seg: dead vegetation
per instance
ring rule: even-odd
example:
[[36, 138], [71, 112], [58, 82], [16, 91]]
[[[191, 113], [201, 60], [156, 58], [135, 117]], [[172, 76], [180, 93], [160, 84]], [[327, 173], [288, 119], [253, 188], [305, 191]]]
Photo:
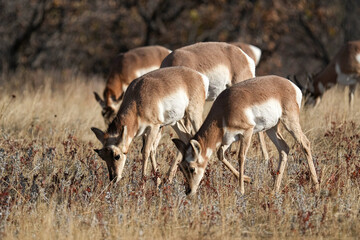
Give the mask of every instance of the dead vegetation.
[[[98, 144], [89, 127], [95, 126], [105, 129], [100, 112], [100, 108], [93, 98], [92, 92], [101, 90], [104, 84], [100, 78], [88, 78], [73, 72], [26, 72], [18, 71], [15, 75], [1, 75], [0, 87], [0, 239], [180, 239], [189, 238], [193, 239], [266, 238], [340, 238], [360, 236], [360, 103], [356, 97], [353, 111], [349, 111], [345, 92], [340, 89], [332, 89], [326, 93], [320, 105], [315, 108], [311, 107], [302, 110], [301, 121], [304, 132], [311, 142], [315, 163], [320, 180], [321, 193], [315, 194], [304, 156], [297, 144], [283, 131], [291, 143], [291, 151], [280, 194], [272, 195], [273, 178], [276, 173], [278, 155], [271, 143], [267, 140], [271, 158], [268, 166], [263, 163], [259, 144], [254, 141], [249, 152], [245, 170], [254, 180], [254, 184], [246, 185], [246, 195], [242, 196], [238, 190], [238, 181], [214, 157], [208, 168], [196, 197], [192, 199], [185, 198], [182, 173], [178, 172], [174, 183], [155, 190], [153, 176], [144, 183], [140, 181], [141, 172], [140, 139], [132, 144], [123, 179], [115, 186], [109, 186], [106, 166], [93, 150]], [[164, 177], [177, 150], [170, 141], [171, 134], [170, 130], [158, 147], [158, 161], [161, 171], [159, 176]], [[237, 165], [234, 152], [229, 152], [233, 164]]]

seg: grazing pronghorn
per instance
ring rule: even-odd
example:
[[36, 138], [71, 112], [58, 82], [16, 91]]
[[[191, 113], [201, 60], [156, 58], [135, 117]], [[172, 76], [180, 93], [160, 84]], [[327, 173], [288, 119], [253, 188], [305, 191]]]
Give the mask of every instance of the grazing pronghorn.
[[318, 74], [313, 77], [309, 77], [305, 86], [302, 85], [295, 77], [294, 79], [297, 84], [304, 92], [309, 94], [311, 98], [314, 98], [317, 105], [320, 101], [321, 97], [327, 89], [336, 84], [345, 85], [349, 85], [349, 102], [350, 106], [352, 106], [357, 83], [360, 82], [360, 41], [350, 41], [343, 46], [330, 63], [325, 69]]
[[[98, 140], [103, 144], [103, 148], [99, 150], [95, 150], [102, 159], [106, 161], [108, 167], [110, 180], [119, 181], [121, 177], [130, 143], [131, 143], [134, 137], [144, 135], [144, 145], [142, 150], [143, 160], [143, 166], [142, 170], [143, 176], [146, 176], [147, 163], [150, 156], [154, 171], [157, 172], [157, 166], [155, 158], [155, 154], [158, 143], [161, 137], [161, 127], [168, 125], [172, 125], [178, 136], [187, 142], [190, 138], [189, 134], [193, 134], [200, 128], [202, 121], [202, 114], [207, 92], [209, 82], [206, 76], [189, 68], [183, 67], [169, 67], [171, 68], [159, 69], [146, 74], [132, 81], [126, 91], [121, 105], [117, 115], [108, 127], [106, 134], [97, 128], [91, 128]], [[185, 124], [178, 124], [179, 120], [184, 120]]]
[[111, 67], [109, 76], [103, 94], [104, 101], [96, 92], [94, 92], [96, 100], [98, 101], [102, 108], [102, 114], [106, 124], [109, 124], [115, 116], [120, 105], [125, 91], [129, 85], [131, 81], [140, 76], [151, 71], [159, 68], [162, 61], [171, 51], [169, 49], [159, 46], [146, 46], [132, 49], [124, 53], [119, 54], [115, 59]]
[[[209, 78], [209, 88], [207, 101], [213, 101], [225, 89], [233, 84], [255, 77], [255, 62], [237, 46], [222, 42], [202, 42], [180, 48], [175, 50], [166, 57], [161, 64], [161, 68], [172, 66], [185, 66], [193, 69], [205, 75]], [[259, 138], [263, 155], [266, 160], [268, 159], [268, 155], [264, 139], [263, 133], [259, 133]], [[176, 172], [177, 166], [180, 159], [175, 159], [176, 163], [173, 163], [168, 175], [169, 182], [171, 182]]]
[[257, 66], [260, 60], [262, 52], [261, 49], [253, 45], [241, 42], [230, 42], [230, 44], [234, 45], [240, 48], [250, 57], [254, 60], [256, 66]]
[[[309, 141], [303, 133], [299, 121], [299, 114], [302, 97], [302, 93], [298, 87], [286, 79], [276, 76], [264, 76], [248, 80], [237, 84], [223, 91], [215, 101], [208, 115], [200, 129], [190, 141], [188, 145], [177, 139], [172, 140], [183, 155], [183, 159], [179, 167], [188, 181], [187, 194], [194, 194], [196, 191], [203, 176], [209, 159], [216, 147], [220, 147], [217, 153], [218, 157], [235, 175], [239, 176], [240, 189], [242, 194], [244, 193], [244, 166], [246, 154], [250, 144], [251, 137], [255, 132], [265, 131], [278, 150], [280, 160], [275, 183], [275, 192], [279, 191], [282, 178], [287, 160], [287, 156], [289, 152], [289, 148], [278, 130], [280, 120], [294, 138], [300, 143], [305, 153], [308, 163], [313, 181], [318, 189], [319, 185], [315, 168], [313, 163]], [[231, 143], [240, 139], [241, 143], [239, 155], [239, 161], [240, 171], [238, 172], [229, 165], [225, 159], [225, 150], [229, 147]]]

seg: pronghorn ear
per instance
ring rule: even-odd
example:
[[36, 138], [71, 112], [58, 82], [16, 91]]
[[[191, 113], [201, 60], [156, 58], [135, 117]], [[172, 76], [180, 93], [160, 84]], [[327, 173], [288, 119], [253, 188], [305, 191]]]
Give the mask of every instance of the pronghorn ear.
[[105, 108], [106, 106], [105, 102], [104, 102], [98, 94], [99, 93], [93, 92], [96, 100], [100, 105], [102, 108]]
[[117, 139], [117, 144], [119, 144], [127, 138], [127, 126], [125, 126], [127, 125], [123, 126], [122, 132], [120, 133]]
[[100, 129], [93, 127], [91, 129], [94, 133], [99, 141], [102, 143], [104, 143], [104, 131], [103, 133]]
[[190, 143], [194, 151], [195, 155], [200, 155], [201, 153], [201, 146], [199, 142], [194, 139], [193, 139], [189, 141], [191, 142]]
[[186, 150], [186, 144], [182, 141], [179, 139], [172, 139], [173, 142], [178, 149], [184, 157]]

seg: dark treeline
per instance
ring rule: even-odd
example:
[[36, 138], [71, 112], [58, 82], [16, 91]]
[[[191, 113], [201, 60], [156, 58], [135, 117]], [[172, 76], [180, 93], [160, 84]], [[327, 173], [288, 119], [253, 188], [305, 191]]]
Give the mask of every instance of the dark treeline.
[[200, 41], [243, 41], [260, 47], [263, 51], [263, 56], [257, 71], [259, 75], [272, 73], [282, 75], [316, 72], [326, 65], [345, 41], [360, 39], [360, 0], [354, 0], [290, 0], [198, 0], [194, 1], [186, 0], [84, 0], [80, 1], [64, 0], [0, 0], [0, 71], [5, 72], [14, 71], [20, 68], [43, 69], [76, 69], [87, 74], [97, 73], [106, 75], [112, 60], [119, 53], [138, 46], [158, 44], [173, 49]]

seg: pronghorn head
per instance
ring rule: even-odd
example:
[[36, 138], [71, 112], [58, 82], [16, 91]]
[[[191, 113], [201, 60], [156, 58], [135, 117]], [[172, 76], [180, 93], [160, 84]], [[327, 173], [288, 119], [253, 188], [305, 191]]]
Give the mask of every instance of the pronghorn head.
[[125, 145], [123, 140], [126, 139], [127, 132], [127, 128], [128, 127], [124, 126], [121, 134], [117, 135], [110, 135], [104, 132], [97, 128], [93, 127], [91, 129], [94, 133], [99, 141], [103, 144], [103, 149], [93, 149], [106, 163], [108, 168], [110, 181], [118, 182], [121, 178], [122, 172], [125, 164], [127, 151], [127, 147]]
[[97, 94], [99, 93], [94, 92], [95, 98], [102, 108], [102, 112], [101, 113], [104, 119], [106, 125], [109, 125], [114, 118], [116, 117], [117, 109], [119, 109], [119, 107], [122, 101], [123, 94], [117, 99], [113, 98], [115, 97], [110, 97], [108, 102], [110, 103], [108, 104], [106, 104], [104, 100]]
[[186, 195], [194, 195], [196, 192], [201, 180], [203, 177], [207, 163], [207, 160], [203, 158], [202, 152], [202, 148], [199, 142], [193, 139], [189, 141], [191, 142], [187, 145], [187, 147], [185, 143], [178, 139], [173, 139], [173, 141], [181, 153], [183, 157], [183, 159], [179, 165], [180, 169], [184, 175], [187, 181], [186, 190]]

